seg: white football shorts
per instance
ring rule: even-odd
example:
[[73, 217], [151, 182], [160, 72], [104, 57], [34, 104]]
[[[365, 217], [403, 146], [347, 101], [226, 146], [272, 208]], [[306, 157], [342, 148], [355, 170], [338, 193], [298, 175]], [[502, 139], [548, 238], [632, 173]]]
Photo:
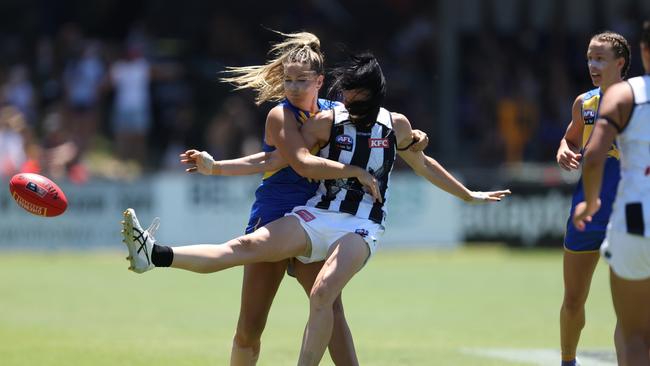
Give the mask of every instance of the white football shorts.
[[616, 275], [627, 280], [640, 280], [650, 278], [650, 238], [645, 237], [612, 230], [608, 228], [605, 240], [601, 246], [601, 255], [608, 263]]
[[384, 227], [370, 220], [357, 217], [347, 213], [326, 210], [305, 206], [296, 206], [292, 212], [285, 214], [297, 217], [301, 225], [311, 240], [311, 255], [295, 257], [300, 261], [304, 263], [309, 263], [321, 261], [325, 259], [330, 247], [339, 239], [343, 236], [349, 233], [355, 233], [360, 235], [367, 244], [370, 252], [367, 261], [375, 252], [378, 244], [377, 242], [384, 233]]

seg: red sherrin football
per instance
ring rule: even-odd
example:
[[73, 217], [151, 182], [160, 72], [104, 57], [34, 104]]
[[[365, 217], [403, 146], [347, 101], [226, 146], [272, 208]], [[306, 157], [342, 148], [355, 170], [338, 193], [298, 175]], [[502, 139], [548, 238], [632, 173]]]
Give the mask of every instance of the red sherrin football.
[[49, 217], [57, 216], [61, 214], [66, 210], [68, 203], [63, 191], [56, 184], [46, 177], [37, 174], [29, 173], [20, 173], [15, 175], [11, 178], [9, 186], [12, 197], [16, 200], [17, 204], [27, 211], [35, 215]]

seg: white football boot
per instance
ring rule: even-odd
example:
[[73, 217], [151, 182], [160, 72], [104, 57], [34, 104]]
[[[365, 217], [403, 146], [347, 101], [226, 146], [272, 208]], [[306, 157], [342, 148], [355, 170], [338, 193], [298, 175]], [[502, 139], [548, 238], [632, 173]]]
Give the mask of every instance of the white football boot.
[[142, 273], [152, 269], [155, 267], [151, 260], [152, 251], [155, 240], [153, 236], [154, 232], [159, 228], [159, 218], [155, 218], [149, 228], [144, 231], [140, 225], [134, 210], [130, 208], [123, 213], [124, 219], [122, 222], [123, 227], [122, 232], [123, 236], [123, 240], [129, 251], [129, 255], [126, 259], [130, 261], [130, 265], [129, 269], [137, 273]]

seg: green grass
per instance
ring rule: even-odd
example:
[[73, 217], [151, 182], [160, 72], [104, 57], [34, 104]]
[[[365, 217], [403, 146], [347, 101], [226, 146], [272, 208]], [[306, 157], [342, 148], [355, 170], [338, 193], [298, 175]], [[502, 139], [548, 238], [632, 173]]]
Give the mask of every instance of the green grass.
[[[201, 275], [171, 270], [158, 270], [138, 276], [126, 270], [127, 264], [121, 253], [2, 253], [0, 257], [0, 365], [32, 365], [227, 365], [239, 307], [241, 269], [233, 269], [213, 275]], [[442, 251], [382, 251], [353, 279], [344, 292], [344, 304], [362, 365], [517, 365], [513, 363], [464, 354], [461, 348], [558, 348], [558, 312], [562, 296], [561, 251], [518, 251], [489, 247]], [[275, 301], [263, 339], [260, 365], [295, 365], [307, 313], [307, 300], [296, 281], [287, 276]], [[587, 308], [587, 324], [580, 344], [585, 348], [612, 348], [611, 335], [615, 321], [610, 299], [606, 265], [599, 263]], [[333, 364], [326, 354], [323, 365]]]

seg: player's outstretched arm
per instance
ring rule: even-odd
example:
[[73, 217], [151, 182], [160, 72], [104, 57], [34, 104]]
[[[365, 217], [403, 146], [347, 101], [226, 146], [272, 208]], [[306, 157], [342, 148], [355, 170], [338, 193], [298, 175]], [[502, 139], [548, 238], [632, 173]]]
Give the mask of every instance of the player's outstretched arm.
[[[423, 177], [439, 188], [467, 202], [473, 203], [477, 203], [499, 201], [504, 197], [510, 194], [510, 190], [505, 190], [486, 192], [472, 191], [468, 189], [460, 182], [456, 179], [434, 159], [425, 155], [421, 151], [415, 152], [408, 149], [402, 151], [398, 150], [399, 155], [413, 170], [417, 174]], [[399, 146], [403, 146], [405, 141], [410, 141], [412, 134], [411, 127], [407, 118], [401, 114], [393, 113], [393, 125]]]
[[287, 165], [283, 158], [276, 152], [262, 152], [235, 159], [215, 161], [209, 153], [192, 149], [180, 154], [180, 162], [190, 166], [185, 170], [188, 172], [198, 172], [205, 175], [237, 176], [257, 174], [281, 169]]

